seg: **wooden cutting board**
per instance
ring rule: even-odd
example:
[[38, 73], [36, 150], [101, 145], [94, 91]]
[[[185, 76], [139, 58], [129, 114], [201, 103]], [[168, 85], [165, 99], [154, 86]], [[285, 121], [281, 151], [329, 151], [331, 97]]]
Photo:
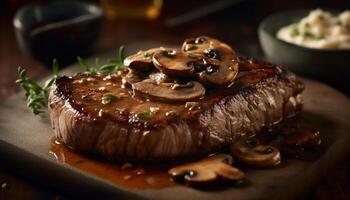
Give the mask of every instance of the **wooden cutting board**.
[[[246, 170], [247, 182], [239, 187], [235, 186], [205, 190], [200, 190], [187, 187], [174, 187], [159, 189], [134, 190], [120, 187], [104, 180], [66, 165], [57, 163], [53, 156], [49, 154], [50, 144], [53, 133], [47, 117], [33, 116], [27, 107], [22, 93], [10, 97], [0, 105], [0, 157], [1, 165], [29, 176], [50, 186], [78, 197], [114, 197], [120, 199], [210, 199], [294, 199], [304, 192], [343, 159], [349, 151], [350, 133], [350, 100], [338, 91], [318, 82], [303, 79], [306, 86], [304, 94], [305, 104], [304, 113], [320, 131], [326, 151], [316, 159], [292, 159], [284, 160], [282, 166], [276, 169], [260, 170]], [[159, 46], [151, 43], [139, 43], [132, 45], [128, 45], [128, 52], [134, 52], [138, 49]], [[65, 70], [62, 74], [71, 74], [79, 69], [76, 65]], [[117, 51], [104, 54], [100, 56], [101, 60], [115, 55]], [[94, 59], [88, 60], [93, 63]]]

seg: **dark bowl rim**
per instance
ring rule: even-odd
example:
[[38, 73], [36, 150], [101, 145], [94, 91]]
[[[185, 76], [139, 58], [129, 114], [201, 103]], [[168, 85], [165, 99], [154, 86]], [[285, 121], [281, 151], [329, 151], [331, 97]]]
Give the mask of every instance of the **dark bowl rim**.
[[[39, 8], [43, 8], [47, 6], [52, 6], [60, 4], [61, 5], [75, 5], [79, 6], [82, 10], [86, 10], [89, 14], [79, 16], [69, 19], [68, 19], [53, 23], [53, 26], [57, 27], [58, 26], [73, 24], [81, 22], [85, 20], [103, 18], [101, 17], [105, 14], [104, 13], [103, 9], [99, 6], [93, 3], [84, 2], [80, 1], [69, 1], [66, 0], [62, 1], [56, 1], [44, 3], [31, 3], [20, 8], [15, 14], [15, 15], [13, 19], [13, 25], [15, 29], [23, 31], [25, 29], [20, 19], [28, 10], [31, 10]], [[91, 12], [90, 9], [94, 9], [94, 12]]]
[[[274, 13], [264, 18], [260, 23], [258, 29], [259, 32], [262, 32], [270, 36], [275, 42], [279, 42], [289, 46], [293, 48], [298, 48], [302, 50], [311, 51], [321, 53], [329, 53], [350, 52], [350, 48], [346, 49], [323, 49], [306, 47], [284, 41], [276, 37], [276, 33], [271, 33], [270, 31], [266, 30], [266, 27], [270, 25], [270, 21], [277, 18], [284, 18], [286, 22], [287, 21], [291, 21], [290, 16], [294, 14], [295, 15], [300, 19], [306, 16], [310, 11], [315, 10], [313, 9], [298, 9], [300, 10], [295, 10], [285, 11]], [[326, 10], [331, 12], [332, 13], [339, 13], [342, 11], [338, 10]]]

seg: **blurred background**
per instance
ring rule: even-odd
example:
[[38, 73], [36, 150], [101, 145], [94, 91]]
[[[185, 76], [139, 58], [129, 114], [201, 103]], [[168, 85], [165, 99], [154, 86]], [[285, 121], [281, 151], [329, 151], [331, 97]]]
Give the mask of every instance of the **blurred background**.
[[[318, 0], [296, 1], [262, 0], [219, 0], [215, 1], [205, 0], [198, 1], [182, 0], [173, 1], [169, 0], [87, 0], [83, 2], [99, 6], [104, 11], [104, 16], [100, 17], [97, 10], [77, 5], [72, 11], [65, 9], [57, 11], [59, 6], [44, 7], [40, 17], [37, 10], [22, 12], [17, 18], [25, 28], [15, 28], [19, 39], [17, 43], [13, 22], [16, 11], [25, 6], [34, 4], [45, 5], [54, 1], [42, 0], [1, 0], [0, 5], [1, 22], [0, 27], [0, 70], [4, 77], [1, 81], [0, 95], [5, 96], [15, 92], [14, 81], [16, 77], [16, 68], [20, 65], [28, 69], [30, 75], [36, 79], [43, 77], [49, 71], [44, 67], [50, 64], [53, 58], [58, 58], [61, 65], [66, 66], [74, 62], [77, 55], [87, 57], [114, 49], [115, 51], [120, 45], [148, 41], [160, 44], [180, 45], [185, 38], [200, 35], [208, 35], [224, 41], [235, 48], [241, 55], [264, 59], [257, 36], [257, 28], [262, 19], [273, 13], [290, 10], [323, 8], [327, 9], [344, 10], [350, 8], [350, 0]], [[60, 21], [67, 21], [71, 18], [75, 18], [89, 13], [96, 18], [82, 20], [83, 23], [78, 22], [65, 25], [59, 24]], [[338, 88], [350, 94], [349, 89], [338, 85]], [[31, 18], [41, 18], [36, 21]], [[58, 27], [54, 26], [58, 23]]]
[[[23, 10], [23, 6], [38, 5], [46, 5], [54, 1], [45, 0], [0, 0], [0, 75], [0, 97], [7, 97], [20, 89], [15, 85], [17, 67], [22, 66], [26, 68], [29, 76], [37, 80], [50, 74], [49, 66], [52, 59], [56, 56], [63, 68], [75, 62], [77, 56], [89, 57], [109, 51], [116, 50], [121, 45], [134, 44], [140, 42], [152, 42], [157, 44], [180, 45], [184, 39], [192, 36], [207, 35], [217, 38], [234, 47], [241, 55], [264, 59], [264, 55], [259, 44], [257, 32], [259, 23], [270, 14], [290, 10], [323, 8], [329, 10], [343, 10], [350, 9], [350, 0], [319, 0], [297, 1], [265, 0], [203, 0], [199, 1], [183, 0], [102, 0], [68, 1], [72, 3], [77, 2], [72, 8], [60, 8], [60, 5], [42, 8], [46, 12], [40, 12], [27, 10]], [[341, 170], [322, 185], [315, 187], [314, 191], [310, 191], [310, 198], [325, 199], [338, 195], [336, 199], [350, 199], [350, 184], [347, 164], [340, 166]], [[6, 180], [9, 184], [9, 190], [0, 192], [0, 200], [2, 196], [15, 200], [16, 195], [27, 195], [27, 197], [56, 197], [56, 193], [34, 183], [27, 182], [0, 169], [0, 182]], [[328, 80], [323, 80], [349, 95], [349, 82], [341, 84], [335, 84]], [[37, 22], [37, 18], [44, 19]], [[101, 10], [104, 14], [100, 15]]]

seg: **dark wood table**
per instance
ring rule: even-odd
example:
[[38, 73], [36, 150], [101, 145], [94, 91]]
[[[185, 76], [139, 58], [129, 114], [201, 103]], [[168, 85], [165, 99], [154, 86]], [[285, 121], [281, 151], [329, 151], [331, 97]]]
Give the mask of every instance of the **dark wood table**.
[[[260, 20], [268, 14], [276, 11], [294, 8], [313, 8], [321, 3], [329, 7], [349, 8], [349, 4], [344, 1], [311, 1], [308, 3], [295, 2], [292, 4], [286, 4], [280, 5], [280, 1], [273, 0], [267, 1], [251, 1], [244, 2], [237, 6], [229, 8], [214, 15], [210, 15], [183, 25], [171, 28], [165, 27], [163, 21], [159, 19], [152, 21], [139, 21], [122, 19], [111, 21], [105, 20], [102, 29], [97, 48], [95, 52], [97, 54], [108, 50], [115, 49], [120, 45], [145, 40], [150, 40], [162, 43], [179, 44], [186, 37], [198, 35], [209, 35], [223, 40], [235, 47], [240, 54], [258, 57], [262, 57], [262, 53], [259, 46], [256, 31], [257, 26]], [[0, 7], [0, 72], [1, 76], [0, 83], [0, 97], [4, 98], [14, 93], [20, 89], [14, 84], [17, 77], [17, 68], [19, 65], [26, 68], [29, 76], [37, 80], [51, 73], [44, 65], [21, 52], [17, 45], [14, 34], [12, 19], [17, 6]], [[47, 188], [44, 184], [33, 181], [20, 172], [16, 172], [1, 167], [1, 158], [0, 160], [0, 199], [54, 199], [69, 198], [65, 194], [61, 194], [51, 188]], [[336, 168], [307, 194], [306, 199], [350, 199], [350, 162], [346, 161], [339, 164]], [[183, 10], [186, 1], [181, 0], [176, 3], [166, 2], [163, 11], [163, 15], [162, 19], [168, 18], [179, 13], [174, 11]], [[194, 7], [196, 3], [192, 3]]]

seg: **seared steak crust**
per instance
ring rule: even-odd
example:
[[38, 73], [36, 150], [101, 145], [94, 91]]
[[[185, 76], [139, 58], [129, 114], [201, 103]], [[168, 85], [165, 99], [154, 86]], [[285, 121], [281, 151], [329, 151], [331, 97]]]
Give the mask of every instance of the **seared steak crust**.
[[[221, 89], [209, 89], [204, 98], [196, 102], [180, 103], [171, 103], [152, 101], [134, 95], [131, 89], [127, 87], [123, 88], [122, 78], [126, 76], [126, 71], [108, 75], [88, 75], [80, 74], [73, 77], [63, 77], [57, 80], [50, 93], [49, 100], [49, 108], [51, 120], [57, 138], [71, 148], [79, 151], [96, 154], [113, 159], [162, 159], [186, 157], [214, 152], [242, 137], [254, 135], [263, 128], [278, 122], [284, 118], [295, 114], [302, 106], [300, 93], [303, 89], [303, 84], [297, 80], [294, 74], [279, 66], [274, 66], [270, 64], [241, 58], [240, 65], [240, 72], [232, 85]], [[119, 94], [118, 98], [107, 104], [100, 103], [103, 95], [108, 93]]]

